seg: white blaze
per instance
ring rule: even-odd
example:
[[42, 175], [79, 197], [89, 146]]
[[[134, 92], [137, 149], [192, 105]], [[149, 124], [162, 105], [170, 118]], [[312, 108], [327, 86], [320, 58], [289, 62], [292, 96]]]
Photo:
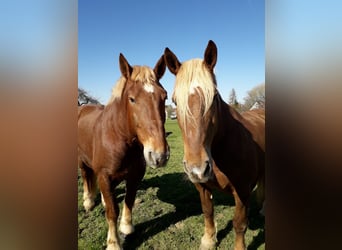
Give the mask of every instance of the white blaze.
[[189, 93], [192, 94], [194, 94], [196, 90], [196, 88], [200, 86], [201, 85], [197, 82], [192, 82], [190, 85]]
[[153, 85], [149, 84], [145, 84], [144, 86], [144, 90], [149, 93], [153, 93], [154, 92], [154, 88]]

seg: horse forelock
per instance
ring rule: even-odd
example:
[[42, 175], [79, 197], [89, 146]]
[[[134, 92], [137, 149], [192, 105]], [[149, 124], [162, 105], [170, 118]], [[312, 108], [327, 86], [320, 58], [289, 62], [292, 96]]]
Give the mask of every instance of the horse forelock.
[[193, 120], [193, 115], [189, 106], [188, 100], [190, 95], [197, 93], [200, 98], [200, 102], [204, 109], [203, 116], [207, 113], [211, 106], [216, 92], [216, 80], [214, 74], [210, 72], [208, 68], [204, 64], [202, 59], [193, 59], [182, 63], [176, 77], [175, 86], [173, 97], [177, 104], [177, 110], [179, 114], [181, 120], [185, 123], [187, 117]]
[[[133, 66], [133, 70], [131, 75], [131, 79], [137, 84], [142, 84], [142, 87], [148, 92], [153, 92], [153, 89], [157, 82], [156, 76], [154, 72], [150, 67], [146, 66]], [[127, 81], [127, 79], [123, 76], [121, 76], [112, 89], [112, 94], [108, 104], [112, 103], [115, 100], [120, 100]]]

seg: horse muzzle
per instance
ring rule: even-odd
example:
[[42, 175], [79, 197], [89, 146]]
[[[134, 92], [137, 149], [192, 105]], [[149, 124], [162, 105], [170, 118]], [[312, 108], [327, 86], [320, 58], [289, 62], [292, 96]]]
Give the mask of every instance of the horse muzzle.
[[165, 166], [170, 156], [170, 150], [168, 144], [166, 152], [157, 152], [152, 150], [146, 149], [144, 149], [144, 155], [147, 165], [151, 166], [152, 168], [156, 168], [160, 167]]
[[212, 163], [211, 165], [208, 159], [201, 164], [190, 164], [185, 161], [183, 161], [184, 166], [184, 170], [185, 172], [188, 176], [191, 182], [196, 183], [204, 183], [208, 181], [213, 178], [213, 172]]

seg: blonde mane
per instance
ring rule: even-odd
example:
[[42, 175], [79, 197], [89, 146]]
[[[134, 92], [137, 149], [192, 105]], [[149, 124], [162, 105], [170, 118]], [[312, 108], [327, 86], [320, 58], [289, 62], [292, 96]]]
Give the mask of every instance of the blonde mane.
[[173, 95], [173, 99], [177, 104], [177, 111], [179, 115], [180, 120], [185, 123], [186, 117], [190, 118], [194, 120], [190, 109], [188, 103], [188, 99], [191, 94], [197, 92], [200, 98], [203, 105], [204, 110], [203, 117], [207, 112], [212, 104], [214, 96], [216, 92], [216, 86], [217, 86], [215, 77], [208, 69], [204, 63], [202, 59], [194, 59], [184, 62], [183, 62], [177, 74], [175, 82], [175, 87]]
[[[150, 67], [146, 66], [133, 66], [133, 70], [131, 76], [131, 77], [133, 81], [142, 83], [145, 86], [154, 86], [156, 83], [156, 77], [154, 72]], [[110, 99], [107, 105], [111, 103], [115, 100], [120, 100], [122, 95], [123, 90], [125, 86], [127, 79], [123, 76], [121, 76], [112, 89], [112, 94]]]

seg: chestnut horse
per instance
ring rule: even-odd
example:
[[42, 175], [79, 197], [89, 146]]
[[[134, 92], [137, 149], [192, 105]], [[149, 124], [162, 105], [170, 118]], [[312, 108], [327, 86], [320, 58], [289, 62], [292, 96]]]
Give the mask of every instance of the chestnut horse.
[[173, 100], [177, 107], [177, 117], [184, 143], [184, 169], [191, 182], [196, 186], [200, 196], [205, 225], [204, 235], [201, 240], [201, 249], [209, 249], [214, 247], [216, 243], [216, 230], [213, 216], [214, 212], [212, 197], [212, 189], [215, 188], [233, 195], [235, 202], [235, 211], [233, 222], [235, 237], [234, 249], [245, 249], [244, 235], [247, 228], [247, 211], [251, 194], [257, 183], [257, 194], [262, 201], [264, 194], [265, 142], [264, 134], [265, 122], [264, 110], [249, 111], [241, 115], [230, 106], [223, 101], [218, 91], [215, 76], [213, 72], [217, 59], [217, 47], [213, 41], [209, 41], [203, 59], [194, 59], [181, 63], [172, 51], [166, 48], [164, 54], [167, 67], [176, 77]]
[[146, 66], [130, 66], [124, 56], [120, 53], [119, 62], [122, 75], [113, 89], [112, 96], [107, 106], [95, 105], [84, 105], [78, 108], [78, 159], [83, 181], [83, 204], [86, 212], [93, 208], [97, 181], [101, 194], [102, 202], [105, 207], [105, 213], [108, 226], [107, 249], [121, 249], [117, 229], [117, 220], [119, 212], [119, 207], [114, 192], [115, 187], [122, 181], [126, 180], [126, 192], [120, 224], [120, 231], [125, 234], [131, 234], [134, 230], [132, 223], [132, 210], [138, 186], [145, 173], [146, 163], [153, 167], [159, 167], [165, 165], [169, 157], [169, 149], [166, 139], [164, 126], [165, 120], [165, 101], [167, 97], [167, 93], [159, 82], [166, 69], [165, 60], [161, 57], [153, 70]]

